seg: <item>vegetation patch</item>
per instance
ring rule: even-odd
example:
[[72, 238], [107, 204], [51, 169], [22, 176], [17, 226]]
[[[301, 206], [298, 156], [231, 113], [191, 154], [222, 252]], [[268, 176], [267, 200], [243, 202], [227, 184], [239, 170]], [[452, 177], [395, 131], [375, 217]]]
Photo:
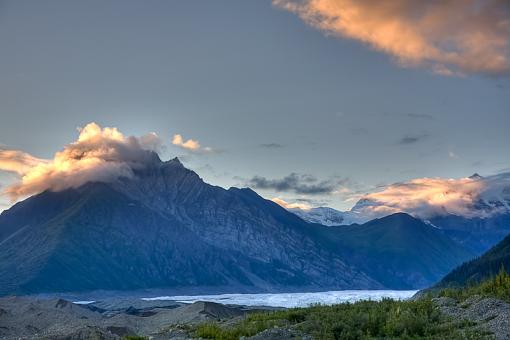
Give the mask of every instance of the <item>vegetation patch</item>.
[[417, 300], [398, 301], [387, 299], [378, 302], [374, 301], [362, 301], [354, 303], [344, 303], [331, 306], [317, 305], [306, 308], [296, 308], [278, 311], [254, 313], [234, 324], [224, 324], [220, 322], [214, 322], [197, 325], [191, 331], [196, 337], [220, 340], [234, 340], [244, 336], [253, 336], [267, 329], [277, 327], [291, 329], [311, 336], [315, 339], [378, 339], [382, 338], [421, 339], [484, 339], [492, 337], [485, 331], [478, 329], [476, 323], [465, 320], [453, 319], [441, 313], [438, 307], [434, 303], [433, 298], [438, 296], [453, 298], [464, 307], [468, 308], [468, 298], [475, 296], [497, 298], [510, 303], [510, 276], [502, 267], [499, 274], [479, 284], [457, 289], [444, 289], [434, 294], [431, 293]]
[[440, 296], [453, 298], [458, 301], [464, 301], [473, 296], [492, 297], [500, 299], [506, 302], [510, 303], [510, 276], [506, 271], [504, 267], [502, 266], [498, 274], [492, 278], [486, 280], [479, 284], [472, 284], [462, 288], [447, 288], [442, 290], [437, 294]]
[[430, 298], [413, 301], [397, 301], [389, 299], [385, 299], [379, 302], [373, 301], [362, 301], [355, 303], [347, 303], [330, 306], [317, 305], [306, 308], [298, 308], [280, 311], [252, 314], [235, 325], [225, 326], [220, 323], [209, 323], [198, 325], [195, 330], [194, 335], [201, 338], [223, 340], [231, 340], [238, 339], [242, 336], [252, 336], [272, 327], [287, 327], [309, 335], [316, 339], [362, 339], [395, 338], [413, 339], [417, 338], [440, 339], [480, 339], [480, 334], [474, 331], [471, 323], [463, 321], [455, 321], [442, 315]]

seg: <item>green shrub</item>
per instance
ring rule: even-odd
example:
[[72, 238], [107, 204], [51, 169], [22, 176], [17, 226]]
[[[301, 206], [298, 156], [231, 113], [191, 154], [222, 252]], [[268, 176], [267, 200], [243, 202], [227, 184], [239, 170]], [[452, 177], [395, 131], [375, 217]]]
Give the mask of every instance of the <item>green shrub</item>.
[[292, 327], [304, 333], [312, 335], [316, 339], [362, 339], [395, 338], [461, 339], [468, 338], [470, 325], [460, 321], [453, 321], [441, 315], [430, 299], [426, 299], [415, 301], [397, 301], [385, 299], [379, 302], [371, 301], [364, 301], [327, 306], [314, 306], [306, 308], [297, 308], [280, 311], [251, 314], [245, 319], [232, 326], [223, 326], [217, 323], [208, 323], [197, 326], [195, 336], [208, 339], [227, 340], [239, 339], [239, 337], [254, 335], [266, 329], [278, 326]]
[[[277, 311], [256, 313], [248, 315], [245, 319], [233, 325], [227, 326], [217, 323], [209, 323], [198, 325], [195, 329], [195, 336], [208, 339], [227, 340], [238, 339], [242, 336], [252, 336], [266, 329], [274, 327], [290, 327], [312, 336], [316, 339], [326, 339], [331, 340], [342, 339], [379, 339], [384, 338], [397, 339], [482, 339], [488, 336], [474, 329], [475, 324], [464, 320], [453, 320], [441, 314], [438, 308], [434, 304], [430, 294], [419, 300], [398, 301], [387, 299], [378, 302], [374, 301], [362, 301], [354, 303], [346, 303], [330, 306], [316, 305], [306, 308], [296, 308]], [[503, 267], [496, 276], [477, 285], [473, 285], [462, 289], [446, 289], [440, 292], [439, 296], [448, 296], [462, 301], [473, 295], [490, 296], [510, 301], [510, 277]]]
[[470, 296], [478, 295], [484, 297], [493, 297], [501, 299], [510, 303], [510, 276], [505, 270], [504, 266], [501, 266], [499, 273], [493, 277], [484, 281], [481, 283], [469, 286], [465, 288], [453, 288], [443, 289], [439, 294], [439, 296], [450, 297], [460, 301], [466, 300]]

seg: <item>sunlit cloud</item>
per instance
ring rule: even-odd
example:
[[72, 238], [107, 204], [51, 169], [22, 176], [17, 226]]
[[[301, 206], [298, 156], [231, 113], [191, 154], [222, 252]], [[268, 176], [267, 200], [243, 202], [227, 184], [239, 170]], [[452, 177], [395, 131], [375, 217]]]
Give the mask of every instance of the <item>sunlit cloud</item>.
[[141, 137], [125, 136], [116, 128], [102, 127], [95, 123], [91, 123], [79, 129], [79, 136], [76, 141], [65, 146], [63, 150], [56, 153], [52, 159], [40, 159], [21, 151], [13, 150], [0, 150], [0, 170], [16, 173], [19, 177], [18, 181], [5, 188], [4, 192], [14, 201], [20, 198], [48, 190], [58, 191], [73, 187], [78, 187], [90, 181], [110, 182], [122, 177], [133, 177], [133, 170], [157, 158], [156, 150], [162, 144], [155, 132]]
[[296, 14], [308, 24], [331, 35], [358, 40], [381, 52], [393, 56], [400, 65], [408, 67], [425, 66], [435, 73], [443, 76], [462, 75], [469, 73], [479, 73], [493, 75], [509, 74], [510, 70], [510, 3], [506, 0], [453, 0], [443, 1], [397, 0], [380, 1], [372, 0], [273, 0], [274, 5]]
[[353, 209], [358, 212], [373, 217], [378, 217], [397, 212], [406, 212], [422, 218], [427, 218], [432, 216], [452, 214], [467, 217], [486, 217], [495, 213], [510, 210], [510, 172], [485, 178], [477, 176], [457, 179], [431, 178], [420, 178], [387, 186], [379, 191], [364, 195]]
[[191, 139], [186, 140], [179, 134], [175, 134], [172, 140], [172, 144], [183, 149], [193, 152], [212, 152], [213, 150], [212, 148], [208, 147], [202, 147], [199, 142], [199, 141]]
[[0, 169], [5, 171], [12, 172], [22, 175], [29, 171], [32, 168], [40, 164], [46, 163], [47, 161], [43, 159], [37, 158], [27, 153], [17, 150], [0, 149]]
[[290, 203], [280, 198], [276, 197], [270, 200], [274, 202], [286, 209], [294, 209], [309, 210], [312, 208], [309, 204], [297, 202]]
[[198, 141], [191, 139], [186, 140], [185, 142], [181, 134], [175, 134], [172, 140], [172, 144], [180, 147], [186, 149], [194, 151], [198, 150], [200, 148], [200, 144]]

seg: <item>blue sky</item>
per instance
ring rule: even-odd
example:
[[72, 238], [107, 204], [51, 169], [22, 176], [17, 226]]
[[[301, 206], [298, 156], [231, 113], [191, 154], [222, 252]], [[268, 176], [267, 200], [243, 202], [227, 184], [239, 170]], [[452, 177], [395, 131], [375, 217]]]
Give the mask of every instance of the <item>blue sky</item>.
[[[374, 190], [376, 186], [421, 177], [464, 177], [476, 172], [486, 176], [510, 168], [510, 81], [505, 74], [491, 74], [475, 68], [458, 76], [440, 75], [427, 66], [404, 66], [391, 55], [358, 39], [320, 30], [295, 13], [266, 1], [185, 1], [0, 1], [0, 40], [3, 46], [0, 61], [0, 142], [4, 148], [22, 150], [40, 158], [48, 158], [78, 137], [76, 128], [93, 121], [103, 126], [114, 126], [127, 135], [142, 135], [154, 130], [167, 145], [161, 153], [164, 159], [181, 156], [184, 164], [195, 170], [208, 182], [226, 187], [250, 185], [266, 197], [279, 197], [289, 200], [301, 199], [342, 209], [352, 206], [352, 193]], [[214, 152], [192, 153], [171, 144], [174, 133], [199, 141], [202, 146], [212, 148]], [[306, 183], [327, 189], [309, 193], [295, 188]], [[5, 187], [15, 179], [14, 174], [1, 173], [0, 181]], [[276, 185], [289, 177], [298, 183], [279, 190]], [[7, 197], [2, 197], [2, 204], [9, 205]]]

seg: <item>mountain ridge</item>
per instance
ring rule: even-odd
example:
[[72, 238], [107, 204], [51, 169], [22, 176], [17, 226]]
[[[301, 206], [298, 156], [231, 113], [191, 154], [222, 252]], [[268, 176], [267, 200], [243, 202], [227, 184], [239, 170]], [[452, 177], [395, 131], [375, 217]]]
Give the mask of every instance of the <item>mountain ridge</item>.
[[[425, 218], [416, 217], [443, 231], [443, 233], [462, 246], [479, 256], [503, 239], [506, 235], [510, 234], [510, 210], [506, 210], [507, 202], [491, 201], [491, 205], [487, 205], [484, 200], [478, 200], [474, 206], [484, 211], [488, 209], [500, 209], [492, 214], [481, 217], [477, 216], [467, 217], [445, 212], [444, 214], [439, 214]], [[365, 215], [362, 210], [373, 203], [364, 199], [360, 199], [352, 209], [348, 211], [341, 211], [328, 207], [319, 207], [307, 209], [289, 208], [288, 210], [294, 213], [306, 221], [313, 223], [319, 223], [329, 226], [337, 226], [341, 225], [346, 226], [354, 224], [362, 224], [378, 218], [391, 215], [393, 213], [388, 213], [377, 216]]]
[[436, 284], [433, 288], [460, 287], [479, 283], [494, 276], [500, 271], [502, 267], [507, 269], [510, 268], [510, 234], [500, 242], [482, 255], [476, 258], [466, 262], [457, 267], [447, 274], [441, 281]]
[[[352, 261], [350, 254], [355, 249], [341, 242], [342, 236], [341, 230], [307, 222], [271, 201], [264, 199], [252, 190], [235, 188], [225, 189], [205, 183], [195, 172], [184, 167], [178, 159], [163, 162], [154, 156], [145, 166], [133, 169], [134, 175], [109, 183], [91, 182], [79, 187], [57, 192], [43, 192], [17, 204], [0, 215], [0, 290], [0, 294], [17, 293], [36, 293], [56, 291], [125, 290], [152, 288], [213, 286], [230, 286], [234, 290], [246, 287], [258, 291], [295, 290], [301, 287], [310, 290], [401, 288], [422, 285], [423, 277], [414, 280], [415, 269], [406, 266], [397, 280], [384, 283], [375, 278], [376, 272], [359, 260]], [[441, 249], [444, 258], [450, 258], [448, 246]], [[368, 262], [377, 260], [372, 253], [366, 253]], [[435, 273], [424, 280], [432, 280], [441, 273]], [[398, 264], [386, 263], [395, 271]], [[391, 254], [391, 249], [386, 249], [382, 254]], [[412, 280], [403, 280], [408, 275]]]
[[[331, 235], [343, 250], [346, 256], [350, 255], [351, 261], [364, 270], [370, 270], [371, 276], [386, 286], [393, 286], [396, 282], [400, 282], [400, 287], [405, 289], [422, 288], [440, 279], [445, 273], [465, 260], [472, 258], [474, 254], [463, 248], [451, 240], [440, 231], [420, 220], [404, 213], [396, 213], [358, 225], [331, 227], [337, 229]], [[383, 263], [380, 258], [386, 259]]]
[[[250, 190], [240, 189], [227, 190], [205, 184], [195, 173], [174, 162], [145, 170], [171, 172], [171, 178], [163, 184], [160, 176], [150, 176], [154, 182], [146, 181], [141, 189], [156, 188], [151, 192], [147, 190], [140, 201], [132, 198], [136, 184], [127, 179], [115, 184], [89, 183], [82, 187], [61, 192], [45, 192], [17, 205], [0, 216], [0, 228], [4, 231], [1, 241], [0, 258], [1, 288], [10, 291], [31, 292], [59, 290], [126, 289], [187, 285], [252, 285], [263, 289], [273, 286], [338, 286], [383, 287], [368, 276], [345, 264], [337, 254], [323, 250], [308, 233], [309, 225], [296, 216], [265, 200]], [[40, 215], [27, 220], [24, 216], [34, 202], [51, 198], [50, 207], [56, 196], [61, 200], [54, 214], [48, 217], [43, 208]], [[16, 216], [21, 216], [16, 226], [13, 222]], [[119, 186], [124, 186], [124, 193], [118, 190]], [[147, 270], [133, 269], [136, 265]], [[335, 272], [327, 274], [333, 267]], [[140, 232], [140, 227], [148, 229]], [[216, 273], [225, 274], [223, 278]], [[136, 277], [145, 278], [137, 281]]]

